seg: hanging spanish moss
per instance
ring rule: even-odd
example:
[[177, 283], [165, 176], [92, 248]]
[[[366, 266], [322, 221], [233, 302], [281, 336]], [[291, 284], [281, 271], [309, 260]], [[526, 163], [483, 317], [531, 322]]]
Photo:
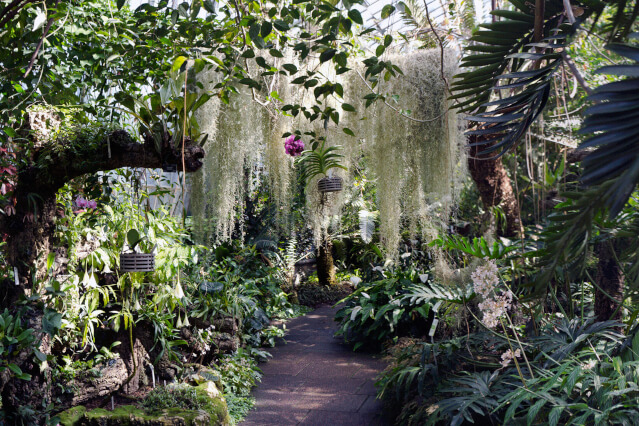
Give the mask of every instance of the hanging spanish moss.
[[[408, 229], [414, 234], [433, 235], [448, 221], [459, 184], [464, 175], [464, 142], [457, 116], [449, 109], [442, 72], [439, 50], [420, 50], [413, 53], [388, 58], [402, 69], [404, 75], [381, 82], [374, 90], [385, 96], [386, 102], [378, 101], [368, 108], [364, 107], [362, 97], [372, 91], [357, 70], [340, 77], [347, 102], [357, 107], [358, 113], [343, 112], [341, 106], [330, 97], [322, 102], [341, 112], [341, 123], [337, 125], [331, 121], [317, 120], [309, 123], [301, 114], [295, 117], [269, 110], [254, 100], [255, 95], [247, 91], [232, 98], [230, 105], [221, 105], [218, 100], [212, 101], [199, 111], [202, 130], [209, 134], [205, 167], [194, 181], [193, 211], [194, 226], [200, 241], [228, 241], [239, 222], [241, 228], [247, 182], [258, 185], [262, 168], [267, 175], [272, 198], [279, 208], [278, 222], [285, 223], [291, 193], [292, 159], [285, 153], [282, 134], [296, 130], [315, 132], [317, 136], [326, 138], [327, 145], [342, 145], [343, 163], [350, 171], [363, 155], [376, 183], [377, 207], [379, 211], [381, 240], [389, 258], [396, 257], [402, 229]], [[347, 190], [326, 195], [318, 193], [316, 176], [308, 185], [306, 191], [308, 220], [318, 244], [333, 230], [339, 229], [340, 211], [351, 195]], [[287, 77], [278, 76], [268, 90], [276, 90], [283, 103], [310, 107], [315, 103], [311, 92], [292, 89]], [[335, 79], [334, 71], [329, 65], [307, 64], [308, 69], [316, 71], [319, 78]], [[455, 54], [446, 54], [443, 69], [444, 74], [450, 81], [456, 70]], [[344, 179], [346, 189], [351, 186], [352, 174], [334, 168], [331, 173]], [[351, 128], [358, 137], [349, 136], [341, 130], [343, 126]], [[310, 137], [303, 138], [308, 148]]]
[[[309, 181], [305, 189], [306, 200], [306, 210], [309, 225], [313, 232], [314, 242], [317, 247], [329, 236], [330, 232], [339, 230], [342, 208], [349, 194], [348, 190], [329, 193], [320, 193], [317, 187], [318, 181], [324, 176], [317, 176]], [[338, 145], [342, 147], [340, 154], [347, 154], [346, 152], [355, 141], [354, 137], [347, 141], [344, 140], [342, 130], [334, 121], [318, 119], [310, 122], [300, 113], [297, 117], [291, 118], [289, 131], [296, 130], [303, 132], [314, 132], [317, 138], [326, 138], [325, 147]], [[299, 105], [310, 109], [316, 103], [312, 90], [290, 90], [291, 85], [289, 81], [283, 79], [280, 89], [286, 103]], [[306, 66], [315, 73], [314, 78], [320, 80], [319, 86], [326, 79], [330, 81], [338, 80], [333, 67], [330, 63], [320, 64], [318, 59], [310, 61]], [[328, 176], [341, 177], [344, 181], [344, 186], [348, 187], [351, 176], [348, 172], [341, 169], [331, 169]], [[333, 97], [322, 98], [323, 107], [331, 107], [341, 111], [340, 103]], [[308, 150], [310, 147], [311, 137], [305, 134], [302, 138]], [[349, 155], [346, 155], [341, 164], [349, 168]], [[345, 81], [340, 81], [346, 93], [347, 89]]]
[[289, 222], [290, 201], [292, 197], [291, 183], [292, 177], [292, 160], [286, 153], [281, 135], [290, 130], [290, 119], [282, 115], [271, 116], [270, 123], [270, 131], [266, 138], [265, 155], [265, 159], [268, 169], [268, 177], [270, 193], [277, 210], [276, 219], [276, 223], [283, 225]]
[[[386, 81], [381, 80], [375, 91], [385, 96], [386, 101], [379, 100], [365, 110], [362, 100], [358, 102], [360, 112], [356, 119], [351, 119], [349, 124], [363, 140], [364, 153], [367, 157], [370, 170], [376, 180], [377, 204], [379, 210], [381, 240], [389, 257], [393, 258], [397, 252], [402, 227], [406, 227], [415, 233], [419, 230], [425, 236], [431, 235], [447, 221], [461, 180], [465, 171], [464, 142], [457, 116], [449, 108], [442, 71], [439, 49], [416, 51], [412, 53], [387, 58], [403, 70], [403, 75]], [[349, 81], [356, 94], [366, 93], [372, 91], [358, 71], [349, 74]], [[454, 54], [446, 54], [443, 69], [444, 74], [450, 82], [457, 69], [457, 62]], [[351, 102], [356, 102], [354, 93]]]
[[[226, 241], [230, 240], [236, 227], [243, 233], [243, 222], [246, 193], [258, 185], [262, 170], [262, 158], [261, 154], [264, 150], [264, 142], [269, 132], [267, 113], [263, 107], [252, 101], [250, 94], [244, 92], [239, 95], [231, 97], [229, 104], [223, 104], [217, 99], [210, 101], [198, 111], [198, 118], [201, 127], [201, 131], [209, 135], [204, 148], [207, 153], [203, 167], [194, 178], [192, 212], [194, 220], [194, 231], [198, 240], [206, 243]], [[216, 83], [213, 72], [208, 72], [201, 78], [204, 83], [204, 90], [211, 90]]]

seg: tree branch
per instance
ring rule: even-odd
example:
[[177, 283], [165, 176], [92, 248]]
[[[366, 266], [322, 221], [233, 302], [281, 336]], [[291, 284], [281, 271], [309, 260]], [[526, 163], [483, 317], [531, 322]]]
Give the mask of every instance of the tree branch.
[[543, 38], [545, 5], [545, 0], [536, 0], [535, 5], [534, 30], [534, 37], [533, 39], [535, 43], [539, 43]]
[[28, 0], [14, 0], [8, 5], [0, 12], [0, 28], [5, 24], [11, 19], [19, 12], [22, 7], [24, 7]]
[[592, 89], [590, 88], [572, 60], [568, 55], [565, 50], [561, 51], [562, 58], [566, 64], [567, 64], [580, 86], [585, 90], [588, 95], [592, 95]]
[[48, 149], [49, 145], [39, 150], [32, 164], [19, 172], [18, 179], [17, 194], [25, 194], [32, 193], [47, 194], [54, 193], [67, 182], [82, 175], [99, 171], [106, 171], [124, 167], [160, 168], [166, 163], [176, 164], [179, 171], [195, 172], [202, 166], [204, 150], [187, 139], [184, 149], [184, 158], [179, 150], [166, 148], [161, 156], [156, 149], [152, 140], [148, 140], [143, 144], [136, 142], [125, 130], [115, 130], [100, 142], [83, 141], [75, 140], [67, 143], [58, 141], [49, 144], [65, 144], [65, 149]]
[[[48, 21], [41, 38], [31, 58], [30, 62], [24, 75], [25, 79], [30, 73], [39, 53], [44, 41], [47, 37], [50, 29], [55, 19], [52, 16]], [[56, 8], [58, 4], [58, 0], [56, 0]]]

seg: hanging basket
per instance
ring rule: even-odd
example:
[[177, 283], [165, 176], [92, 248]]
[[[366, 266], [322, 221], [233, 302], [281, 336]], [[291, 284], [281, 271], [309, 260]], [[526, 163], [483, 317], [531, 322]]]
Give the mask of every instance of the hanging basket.
[[339, 177], [326, 177], [318, 180], [318, 190], [323, 193], [334, 192], [342, 191], [343, 187], [343, 179]]
[[165, 163], [162, 166], [163, 171], [169, 173], [173, 173], [177, 172], [177, 164]]
[[120, 272], [147, 272], [155, 270], [155, 264], [154, 259], [155, 255], [152, 253], [149, 254], [145, 253], [120, 253]]

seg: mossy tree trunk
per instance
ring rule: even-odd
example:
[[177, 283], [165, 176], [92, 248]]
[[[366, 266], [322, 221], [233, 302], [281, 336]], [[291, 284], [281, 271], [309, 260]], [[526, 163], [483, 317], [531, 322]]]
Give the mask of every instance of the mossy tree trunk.
[[595, 252], [599, 258], [597, 266], [594, 311], [598, 321], [604, 321], [616, 319], [621, 319], [622, 314], [620, 306], [623, 296], [623, 287], [624, 275], [615, 255], [615, 245], [610, 241], [603, 241], [596, 245]]
[[334, 262], [332, 252], [332, 241], [326, 237], [318, 249], [317, 266], [318, 281], [322, 285], [336, 285], [336, 280]]
[[493, 152], [488, 155], [480, 156], [479, 154], [487, 145], [477, 146], [472, 145], [482, 140], [477, 136], [471, 136], [469, 141], [471, 143], [468, 161], [468, 167], [471, 175], [478, 188], [482, 202], [486, 210], [489, 210], [493, 207], [500, 207], [502, 210], [506, 219], [506, 225], [504, 230], [498, 229], [498, 234], [507, 237], [515, 237], [521, 234], [523, 230], [520, 221], [520, 207], [509, 176], [502, 162], [501, 158], [494, 159], [489, 157], [496, 155]]

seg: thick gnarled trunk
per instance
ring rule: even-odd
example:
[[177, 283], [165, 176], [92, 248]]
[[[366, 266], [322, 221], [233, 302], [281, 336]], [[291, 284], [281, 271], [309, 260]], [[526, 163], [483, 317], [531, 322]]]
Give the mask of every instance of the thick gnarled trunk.
[[332, 241], [327, 237], [318, 249], [317, 266], [318, 281], [322, 285], [332, 285], [336, 284], [335, 268], [332, 253]]
[[506, 226], [503, 234], [498, 228], [498, 232], [506, 237], [516, 237], [522, 233], [522, 227], [520, 221], [520, 207], [509, 176], [500, 158], [496, 159], [489, 158], [494, 153], [487, 156], [479, 157], [479, 153], [486, 146], [473, 146], [474, 143], [481, 141], [480, 137], [476, 136], [471, 136], [469, 141], [471, 144], [468, 162], [468, 167], [471, 175], [478, 188], [482, 202], [486, 210], [490, 210], [491, 207], [499, 206], [502, 210], [506, 219]]
[[597, 266], [594, 311], [598, 321], [604, 321], [617, 319], [621, 319], [622, 314], [620, 306], [623, 296], [623, 282], [624, 278], [622, 270], [616, 259], [614, 251], [614, 245], [609, 241], [603, 241], [596, 245], [595, 251], [599, 258]]

